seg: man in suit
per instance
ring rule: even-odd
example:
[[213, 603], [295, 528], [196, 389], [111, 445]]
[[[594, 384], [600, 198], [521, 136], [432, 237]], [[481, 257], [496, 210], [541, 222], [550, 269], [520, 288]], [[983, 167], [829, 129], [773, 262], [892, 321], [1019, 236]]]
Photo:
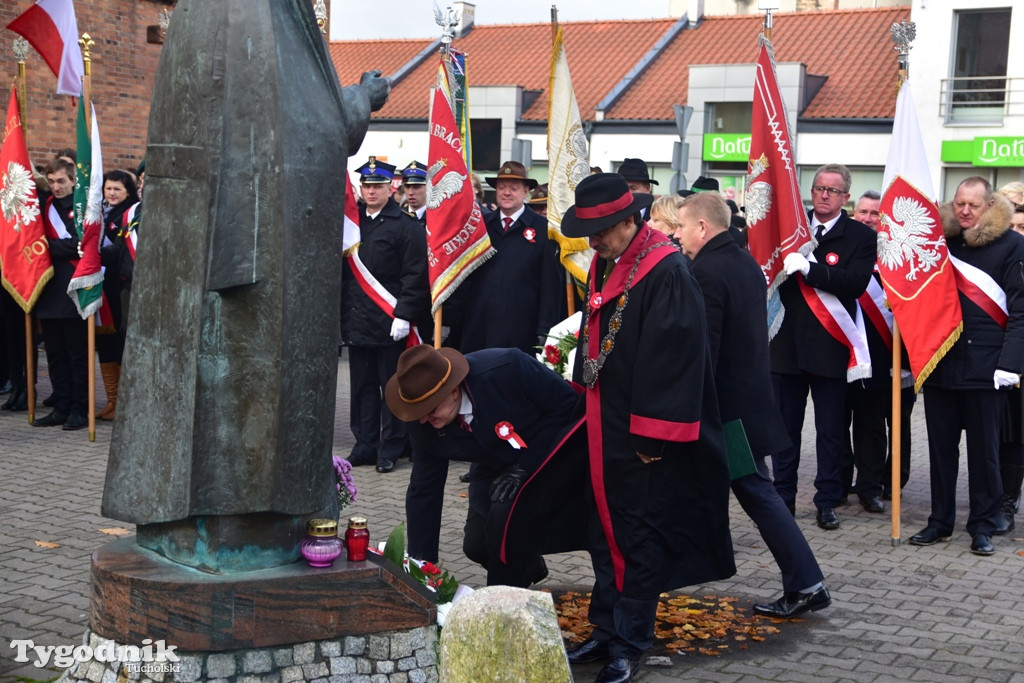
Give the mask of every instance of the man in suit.
[[488, 569], [487, 583], [526, 587], [543, 579], [548, 573], [541, 555], [512, 548], [503, 561], [500, 552], [502, 534], [513, 501], [521, 485], [537, 469], [571, 427], [577, 395], [570, 385], [530, 356], [516, 349], [488, 349], [465, 355], [451, 348], [435, 349], [425, 343], [406, 350], [399, 359], [396, 374], [388, 381], [385, 393], [391, 412], [406, 423], [413, 448], [413, 467], [406, 499], [406, 507], [410, 556], [437, 562], [444, 488], [450, 460], [474, 462], [463, 546], [466, 556]]
[[784, 595], [771, 604], [755, 604], [754, 612], [767, 616], [789, 618], [830, 606], [831, 600], [819, 566], [808, 543], [773, 486], [765, 457], [791, 445], [773, 396], [768, 356], [768, 332], [764, 306], [766, 291], [763, 273], [750, 253], [740, 248], [728, 232], [732, 212], [718, 192], [701, 192], [688, 197], [679, 211], [675, 234], [685, 255], [693, 260], [691, 269], [704, 297], [710, 353], [722, 422], [726, 428], [743, 429], [756, 471], [740, 476], [733, 470], [731, 488], [741, 506], [755, 524], [782, 572]]
[[843, 470], [847, 435], [845, 405], [848, 381], [870, 375], [870, 360], [863, 324], [857, 325], [857, 298], [864, 292], [871, 277], [876, 256], [876, 235], [869, 227], [849, 217], [842, 208], [849, 198], [850, 172], [844, 165], [830, 164], [817, 168], [811, 188], [813, 209], [808, 213], [815, 246], [808, 256], [796, 252], [785, 257], [784, 266], [789, 277], [778, 290], [786, 312], [781, 327], [769, 345], [775, 395], [792, 445], [772, 456], [776, 489], [791, 511], [795, 513], [801, 435], [808, 391], [814, 402], [817, 466], [814, 501], [818, 526], [829, 531], [841, 525], [834, 509], [844, 499]]
[[1020, 383], [1024, 360], [1024, 238], [1008, 228], [1013, 206], [1002, 196], [993, 192], [988, 180], [975, 176], [960, 182], [952, 202], [939, 207], [951, 259], [958, 272], [958, 287], [964, 327], [958, 340], [937, 365], [924, 384], [931, 481], [931, 511], [926, 528], [909, 539], [912, 545], [930, 545], [951, 540], [956, 514], [956, 485], [959, 467], [961, 431], [966, 432], [969, 485], [969, 511], [966, 528], [972, 539], [970, 551], [978, 555], [994, 554], [991, 538], [999, 526], [1003, 488], [999, 465], [1000, 431], [1009, 391]]
[[530, 190], [537, 187], [537, 181], [528, 177], [524, 165], [514, 161], [504, 162], [496, 175], [485, 179], [496, 191], [498, 210], [485, 217], [485, 225], [496, 253], [472, 273], [452, 298], [453, 324], [461, 327], [460, 350], [465, 353], [487, 348], [518, 348], [529, 354], [542, 344], [549, 329], [565, 317], [567, 308], [565, 297], [564, 274], [557, 257], [557, 244], [548, 238], [547, 220], [525, 204]]
[[390, 473], [406, 448], [405, 426], [393, 416], [382, 400], [383, 387], [394, 371], [414, 324], [426, 335], [429, 327], [429, 295], [425, 233], [421, 225], [400, 209], [390, 192], [395, 167], [371, 157], [359, 170], [361, 191], [359, 261], [395, 302], [392, 316], [376, 301], [381, 297], [364, 278], [357, 278], [347, 258], [344, 263], [342, 285], [341, 342], [349, 347], [351, 394], [350, 425], [356, 442], [349, 458], [353, 465], [375, 464], [378, 472]]

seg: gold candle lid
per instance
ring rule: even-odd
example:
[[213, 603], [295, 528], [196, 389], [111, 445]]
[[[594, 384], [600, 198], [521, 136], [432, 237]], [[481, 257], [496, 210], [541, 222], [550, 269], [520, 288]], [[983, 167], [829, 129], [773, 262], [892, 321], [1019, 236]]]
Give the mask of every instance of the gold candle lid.
[[311, 536], [324, 537], [337, 536], [338, 526], [337, 521], [329, 519], [312, 519], [307, 522], [307, 534]]
[[348, 523], [348, 528], [353, 529], [365, 529], [367, 526], [367, 521], [365, 517], [350, 517]]

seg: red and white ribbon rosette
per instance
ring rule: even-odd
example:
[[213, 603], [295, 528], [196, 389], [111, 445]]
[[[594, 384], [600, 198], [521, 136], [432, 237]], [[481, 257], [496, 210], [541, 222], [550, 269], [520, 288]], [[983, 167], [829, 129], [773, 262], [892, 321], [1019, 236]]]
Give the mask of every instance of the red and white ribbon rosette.
[[509, 443], [513, 448], [517, 449], [526, 448], [527, 446], [521, 436], [516, 433], [512, 424], [507, 421], [502, 421], [495, 425], [495, 431], [499, 438]]

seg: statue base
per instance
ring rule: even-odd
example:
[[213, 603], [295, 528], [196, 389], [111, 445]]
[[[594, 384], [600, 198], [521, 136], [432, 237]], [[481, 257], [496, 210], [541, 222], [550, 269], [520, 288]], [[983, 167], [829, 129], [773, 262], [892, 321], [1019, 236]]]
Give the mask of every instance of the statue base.
[[303, 562], [243, 573], [211, 574], [177, 563], [138, 545], [131, 536], [102, 546], [93, 553], [91, 569], [90, 626], [95, 635], [121, 643], [140, 645], [144, 639], [163, 642], [182, 651], [211, 652], [258, 648], [420, 628], [436, 624], [436, 607], [428, 591], [399, 568], [371, 553], [367, 561], [351, 563], [340, 557], [331, 568], [312, 569]]

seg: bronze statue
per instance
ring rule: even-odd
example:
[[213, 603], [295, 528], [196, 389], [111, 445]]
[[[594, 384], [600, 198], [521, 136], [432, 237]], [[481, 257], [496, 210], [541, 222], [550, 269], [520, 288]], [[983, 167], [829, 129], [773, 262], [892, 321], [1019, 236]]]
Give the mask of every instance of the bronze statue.
[[377, 72], [365, 73], [360, 85], [341, 89], [309, 0], [181, 0], [176, 6], [159, 62], [149, 126], [146, 191], [121, 389], [124, 408], [114, 425], [102, 509], [105, 516], [137, 524], [139, 544], [208, 571], [246, 570], [294, 561], [305, 518], [315, 513], [336, 511], [331, 453], [333, 437], [346, 160], [361, 144], [371, 113], [385, 103], [391, 84]]

